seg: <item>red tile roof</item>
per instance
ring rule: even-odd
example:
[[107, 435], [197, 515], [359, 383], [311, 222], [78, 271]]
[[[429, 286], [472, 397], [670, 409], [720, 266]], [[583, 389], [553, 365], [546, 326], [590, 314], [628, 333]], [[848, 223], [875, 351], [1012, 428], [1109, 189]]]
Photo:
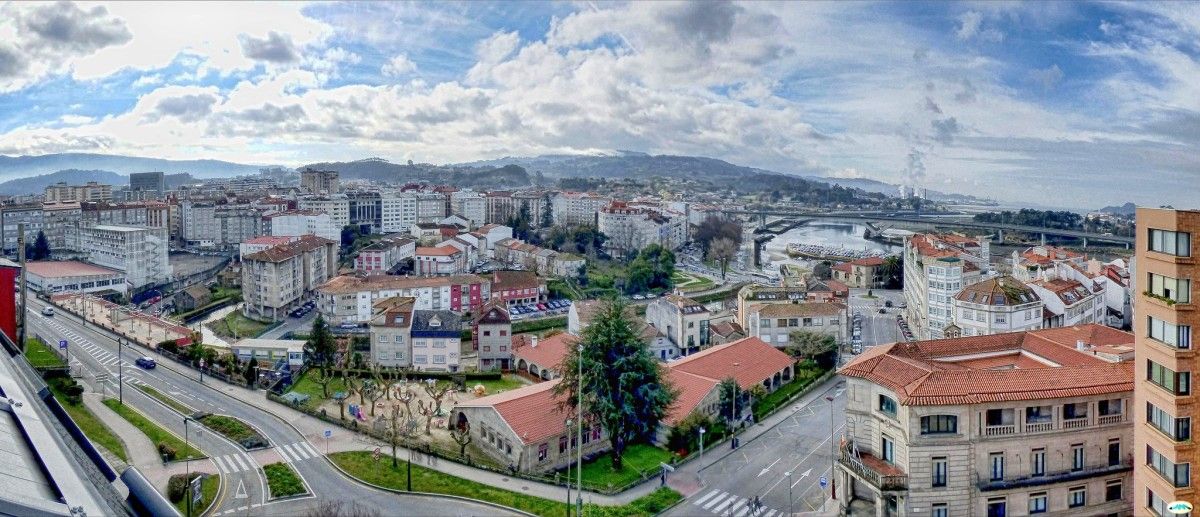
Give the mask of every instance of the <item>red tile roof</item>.
[[415, 255], [420, 256], [452, 256], [462, 252], [459, 249], [448, 245], [443, 246], [433, 247], [417, 247], [415, 251]]
[[884, 263], [884, 259], [880, 257], [865, 257], [867, 258], [862, 258], [851, 261], [850, 264], [867, 267], [873, 267], [882, 265]]
[[[860, 355], [840, 370], [840, 374], [866, 379], [894, 391], [904, 405], [940, 405], [969, 404], [998, 401], [1034, 400], [1132, 391], [1133, 387], [1133, 363], [1129, 361], [1113, 363], [1095, 354], [1115, 345], [1131, 345], [1134, 337], [1130, 334], [1099, 325], [1090, 324], [1076, 327], [877, 346]], [[1077, 340], [1100, 349], [1076, 350]]]
[[319, 293], [328, 295], [347, 294], [368, 291], [388, 290], [480, 284], [488, 284], [488, 279], [475, 275], [457, 275], [426, 277], [381, 275], [362, 277], [350, 275], [344, 275], [333, 278], [317, 288]]
[[727, 344], [714, 346], [700, 352], [684, 357], [669, 364], [669, 368], [716, 380], [734, 377], [743, 389], [748, 389], [795, 363], [792, 357], [756, 337], [748, 337]]
[[310, 235], [302, 235], [295, 241], [269, 248], [265, 250], [250, 254], [243, 257], [243, 261], [257, 261], [277, 263], [318, 249], [324, 246], [336, 244], [335, 241]]
[[578, 338], [566, 333], [560, 333], [549, 337], [537, 339], [536, 347], [533, 343], [533, 336], [526, 334], [515, 335], [511, 337], [512, 347], [512, 353], [514, 357], [537, 365], [542, 368], [549, 368], [557, 370], [568, 355], [571, 347], [576, 344]]
[[720, 381], [668, 367], [666, 375], [668, 380], [674, 389], [678, 390], [678, 395], [663, 418], [663, 422], [668, 425], [673, 426], [677, 424], [697, 409], [699, 405], [710, 392], [717, 387]]
[[563, 433], [563, 423], [570, 413], [559, 408], [560, 399], [554, 395], [553, 390], [561, 379], [557, 379], [507, 391], [459, 404], [455, 407], [493, 407], [518, 438], [525, 444], [538, 443]]

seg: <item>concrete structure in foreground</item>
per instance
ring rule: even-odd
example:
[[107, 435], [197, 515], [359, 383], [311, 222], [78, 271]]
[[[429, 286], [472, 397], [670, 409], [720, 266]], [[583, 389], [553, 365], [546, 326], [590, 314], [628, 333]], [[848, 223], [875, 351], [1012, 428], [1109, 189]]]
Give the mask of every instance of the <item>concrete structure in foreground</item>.
[[1135, 457], [1145, 453], [1133, 447], [1134, 336], [1105, 326], [1092, 324], [1076, 327], [885, 345], [870, 348], [839, 371], [848, 378], [846, 424], [834, 480], [838, 503], [856, 515], [868, 514], [862, 500], [872, 501], [875, 515], [963, 516], [1048, 514], [1053, 515], [1132, 515], [1132, 472]]
[[1200, 311], [1196, 309], [1197, 283], [1200, 279], [1200, 263], [1195, 259], [1200, 250], [1195, 243], [1200, 231], [1200, 211], [1138, 208], [1137, 212], [1136, 273], [1133, 280], [1136, 292], [1133, 325], [1136, 342], [1136, 376], [1135, 397], [1138, 401], [1135, 411], [1139, 423], [1134, 434], [1137, 456], [1135, 476], [1134, 507], [1138, 515], [1168, 515], [1166, 504], [1182, 500], [1197, 505], [1196, 477], [1189, 466], [1200, 463], [1200, 457], [1191, 434], [1191, 420], [1198, 415], [1196, 392], [1191, 389], [1191, 373], [1200, 368], [1193, 346], [1193, 329], [1200, 327]]
[[35, 261], [26, 263], [27, 279], [29, 287], [39, 293], [48, 294], [67, 292], [97, 293], [111, 290], [122, 294], [126, 293], [125, 275], [120, 271], [76, 261]]
[[97, 225], [93, 226], [68, 229], [68, 241], [73, 249], [87, 254], [87, 261], [94, 264], [123, 271], [131, 289], [171, 281], [172, 269], [168, 262], [169, 245], [167, 229], [113, 225]]

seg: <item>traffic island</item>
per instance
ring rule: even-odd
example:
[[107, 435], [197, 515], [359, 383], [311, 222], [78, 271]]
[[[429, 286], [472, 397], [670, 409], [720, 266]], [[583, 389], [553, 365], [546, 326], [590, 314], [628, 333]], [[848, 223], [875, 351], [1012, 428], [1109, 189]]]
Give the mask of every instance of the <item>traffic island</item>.
[[249, 424], [237, 418], [225, 415], [206, 414], [202, 413], [196, 416], [196, 420], [206, 427], [236, 443], [246, 450], [262, 449], [270, 446], [269, 442], [259, 431]]
[[[179, 474], [171, 476], [168, 482], [168, 488], [167, 492], [168, 498], [183, 517], [197, 516], [206, 514], [215, 501], [220, 484], [220, 475], [201, 472], [193, 472], [187, 475]], [[196, 494], [194, 484], [199, 478], [199, 494]]]
[[306, 495], [310, 493], [304, 482], [293, 468], [285, 463], [278, 462], [263, 466], [263, 470], [267, 480], [270, 500], [293, 498]]

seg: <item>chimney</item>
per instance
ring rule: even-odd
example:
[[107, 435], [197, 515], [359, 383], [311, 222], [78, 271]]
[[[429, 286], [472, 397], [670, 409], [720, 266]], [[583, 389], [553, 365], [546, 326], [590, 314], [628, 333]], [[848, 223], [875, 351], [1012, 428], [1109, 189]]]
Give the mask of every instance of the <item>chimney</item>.
[[532, 337], [531, 335], [531, 346], [532, 348], [536, 348], [538, 344], [538, 337], [537, 335], [533, 335]]
[[1081, 351], [1086, 351], [1089, 349], [1089, 345], [1083, 340], [1077, 340], [1076, 345], [1076, 350]]

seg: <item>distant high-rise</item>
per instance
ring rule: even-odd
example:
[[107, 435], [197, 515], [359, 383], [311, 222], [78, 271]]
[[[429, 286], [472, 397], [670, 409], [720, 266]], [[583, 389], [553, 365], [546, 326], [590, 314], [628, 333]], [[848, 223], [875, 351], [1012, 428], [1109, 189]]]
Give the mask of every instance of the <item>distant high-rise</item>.
[[333, 194], [338, 192], [339, 188], [339, 173], [335, 171], [319, 171], [310, 169], [306, 169], [299, 174], [301, 178], [300, 183], [301, 190], [316, 194]]
[[137, 199], [145, 199], [147, 198], [160, 199], [165, 195], [165, 186], [164, 173], [160, 171], [156, 172], [131, 173], [129, 177], [129, 187], [131, 192], [144, 194], [133, 196]]

